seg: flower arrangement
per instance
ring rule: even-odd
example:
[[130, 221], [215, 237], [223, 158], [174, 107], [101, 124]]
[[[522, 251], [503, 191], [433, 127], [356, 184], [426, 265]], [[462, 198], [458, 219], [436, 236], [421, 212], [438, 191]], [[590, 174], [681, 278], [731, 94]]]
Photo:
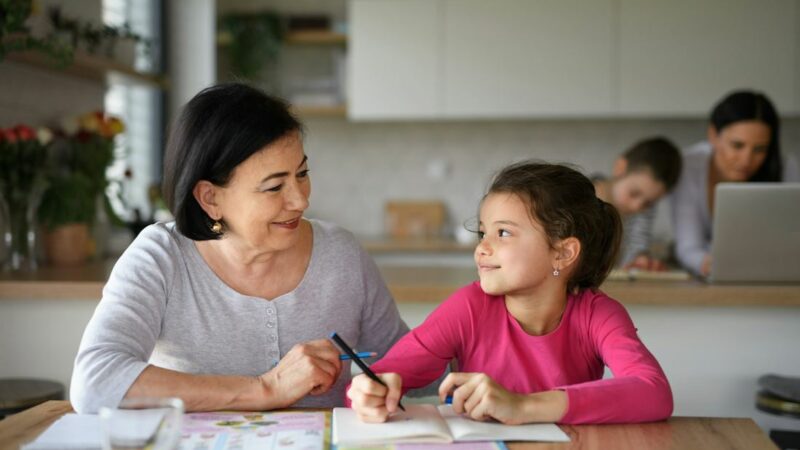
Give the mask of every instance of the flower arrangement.
[[107, 115], [100, 110], [77, 117], [72, 117], [62, 121], [63, 143], [53, 153], [49, 177], [49, 187], [44, 193], [38, 213], [41, 224], [48, 229], [71, 223], [82, 223], [91, 224], [97, 213], [98, 204], [94, 199], [103, 198], [101, 206], [117, 220], [105, 197], [105, 190], [109, 183], [105, 172], [114, 159], [114, 137], [124, 131], [124, 125], [120, 119]]
[[0, 129], [0, 207], [6, 225], [5, 240], [10, 243], [8, 265], [12, 269], [35, 268], [35, 235], [33, 227], [36, 209], [43, 190], [46, 184], [45, 167], [48, 150], [53, 134], [47, 128], [41, 128], [37, 131], [26, 125], [19, 125], [8, 129]]

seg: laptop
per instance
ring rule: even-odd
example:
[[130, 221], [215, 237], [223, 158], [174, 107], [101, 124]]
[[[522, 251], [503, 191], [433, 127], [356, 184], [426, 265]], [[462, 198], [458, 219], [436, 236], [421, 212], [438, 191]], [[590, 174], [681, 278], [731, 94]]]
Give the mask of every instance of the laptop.
[[716, 188], [712, 235], [712, 270], [709, 278], [711, 282], [800, 282], [800, 183], [719, 183]]

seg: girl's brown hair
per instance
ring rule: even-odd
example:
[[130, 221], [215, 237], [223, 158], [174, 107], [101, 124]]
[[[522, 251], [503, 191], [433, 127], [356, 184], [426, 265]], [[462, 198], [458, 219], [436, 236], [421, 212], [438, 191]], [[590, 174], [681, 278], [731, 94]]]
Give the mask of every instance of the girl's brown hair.
[[531, 217], [542, 225], [552, 248], [559, 241], [569, 237], [575, 237], [581, 242], [581, 248], [576, 268], [568, 281], [567, 288], [569, 292], [581, 289], [596, 288], [604, 281], [614, 264], [621, 241], [622, 225], [620, 217], [614, 206], [597, 198], [592, 182], [580, 172], [565, 165], [547, 163], [529, 160], [507, 166], [495, 176], [487, 194], [498, 193], [508, 193], [517, 195], [530, 206]]

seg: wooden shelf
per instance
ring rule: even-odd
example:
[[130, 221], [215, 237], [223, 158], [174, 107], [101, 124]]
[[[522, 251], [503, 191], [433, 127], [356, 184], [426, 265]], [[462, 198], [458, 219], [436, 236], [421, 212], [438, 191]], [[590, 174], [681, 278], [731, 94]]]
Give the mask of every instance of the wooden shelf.
[[49, 59], [40, 53], [36, 52], [18, 52], [5, 55], [7, 60], [24, 64], [41, 69], [53, 72], [102, 82], [106, 82], [108, 74], [117, 74], [136, 81], [152, 85], [166, 90], [168, 83], [164, 77], [142, 73], [135, 70], [131, 67], [112, 59], [80, 52], [75, 52], [72, 64], [62, 68], [57, 66]]
[[288, 33], [283, 40], [288, 44], [307, 45], [346, 45], [347, 41], [347, 35], [328, 31], [298, 31]]
[[[347, 35], [324, 30], [320, 31], [296, 31], [287, 33], [283, 38], [284, 44], [295, 45], [346, 45], [347, 41]], [[233, 38], [228, 32], [217, 32], [216, 41], [217, 45], [222, 47], [231, 45]]]
[[347, 109], [346, 105], [320, 106], [300, 106], [294, 105], [292, 108], [292, 112], [302, 117], [339, 117], [344, 118], [347, 114]]

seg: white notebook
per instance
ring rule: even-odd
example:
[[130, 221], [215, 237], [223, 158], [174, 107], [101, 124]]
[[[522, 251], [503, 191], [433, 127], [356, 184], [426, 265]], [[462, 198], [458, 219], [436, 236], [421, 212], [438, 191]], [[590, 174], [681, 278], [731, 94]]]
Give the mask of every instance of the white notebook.
[[569, 442], [569, 437], [555, 424], [504, 425], [499, 423], [475, 421], [455, 414], [450, 405], [408, 404], [405, 413], [401, 411], [391, 416], [387, 422], [378, 424], [363, 423], [351, 408], [334, 408], [332, 441], [334, 445], [346, 447], [394, 443], [445, 443], [465, 441], [526, 441]]

